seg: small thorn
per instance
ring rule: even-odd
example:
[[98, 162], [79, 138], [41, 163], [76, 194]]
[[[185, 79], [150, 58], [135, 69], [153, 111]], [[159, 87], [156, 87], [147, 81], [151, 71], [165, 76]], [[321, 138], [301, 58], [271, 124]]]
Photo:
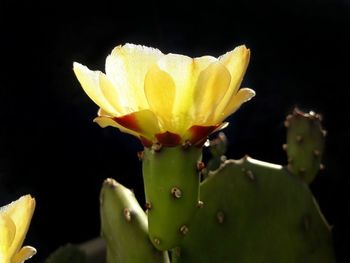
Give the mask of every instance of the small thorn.
[[224, 214], [222, 211], [219, 211], [216, 216], [217, 216], [217, 221], [218, 219], [219, 224], [223, 224], [225, 215]]
[[284, 124], [285, 128], [291, 127], [290, 126], [290, 122], [286, 120], [285, 122], [284, 120]]
[[138, 153], [137, 151], [137, 156], [140, 161], [142, 161], [144, 158], [144, 151], [139, 151]]
[[319, 150], [315, 149], [313, 152], [314, 157], [319, 157], [321, 153], [320, 152]]
[[303, 141], [303, 137], [301, 135], [297, 135], [296, 137], [296, 141], [299, 143], [301, 143]]
[[160, 245], [160, 240], [158, 238], [154, 238], [154, 242], [156, 245]]
[[324, 164], [320, 164], [319, 168], [321, 171], [325, 169], [325, 165]]
[[324, 137], [328, 136], [327, 135], [327, 131], [323, 129], [322, 128], [321, 132]]
[[158, 142], [154, 143], [152, 146], [152, 151], [153, 149], [156, 153], [157, 152], [161, 151], [162, 147], [162, 145]]
[[298, 116], [300, 111], [297, 107], [295, 107], [292, 114], [294, 116]]
[[124, 216], [127, 222], [130, 222], [132, 218], [131, 216], [131, 212], [128, 208], [124, 208], [123, 212], [124, 214]]
[[200, 200], [199, 200], [197, 204], [198, 209], [199, 208], [202, 208], [204, 206], [204, 202]]
[[289, 121], [293, 118], [293, 115], [292, 114], [288, 114], [286, 117], [286, 120]]
[[111, 188], [116, 188], [118, 184], [116, 181], [111, 178], [107, 178], [104, 182], [104, 185], [106, 185], [110, 187]]
[[204, 144], [203, 146], [205, 147], [209, 147], [210, 145], [210, 141], [211, 140], [207, 139]]
[[152, 204], [150, 202], [146, 202], [145, 205], [146, 210], [151, 210], [152, 208]]
[[247, 177], [253, 181], [255, 180], [255, 176], [253, 172], [251, 170], [247, 170], [245, 174], [246, 174]]
[[201, 172], [205, 167], [205, 164], [203, 162], [199, 161], [198, 163], [197, 161], [197, 171]]
[[188, 140], [187, 140], [182, 144], [182, 148], [185, 150], [186, 150], [191, 147], [192, 143]]
[[224, 155], [223, 154], [220, 158], [220, 160], [223, 164], [227, 159], [228, 158]]
[[283, 144], [282, 147], [283, 150], [286, 151], [287, 151], [288, 145], [287, 144]]
[[174, 198], [178, 199], [182, 197], [182, 192], [179, 188], [175, 187], [174, 186], [171, 190], [171, 194], [172, 194]]
[[180, 232], [182, 235], [186, 235], [187, 234], [189, 230], [187, 226], [186, 225], [182, 225], [180, 228]]

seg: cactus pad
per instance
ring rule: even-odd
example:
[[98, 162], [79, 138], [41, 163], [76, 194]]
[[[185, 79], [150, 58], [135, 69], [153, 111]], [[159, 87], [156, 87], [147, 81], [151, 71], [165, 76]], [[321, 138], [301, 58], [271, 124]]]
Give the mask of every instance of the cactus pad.
[[201, 158], [201, 149], [193, 146], [187, 147], [181, 146], [177, 147], [154, 149], [145, 148], [143, 160], [143, 174], [146, 199], [148, 211], [149, 232], [150, 238], [155, 247], [161, 250], [165, 250], [170, 249], [180, 244], [181, 240], [187, 233], [187, 226], [197, 209], [199, 198], [199, 188], [200, 178], [197, 169], [197, 165]]
[[101, 191], [100, 200], [101, 204], [100, 209], [102, 229], [102, 234], [106, 241], [107, 247], [107, 263], [119, 263], [123, 262], [134, 263], [169, 263], [167, 252], [160, 252], [153, 247], [148, 237], [147, 217], [135, 198], [134, 194], [128, 189], [123, 186], [112, 179], [107, 179], [104, 183]]
[[201, 198], [203, 204], [188, 228], [188, 234], [183, 240], [181, 246], [173, 251], [173, 262], [180, 263], [211, 263], [215, 262], [264, 263], [301, 263], [327, 263], [334, 262], [331, 240], [330, 229], [319, 210], [314, 198], [306, 185], [301, 181], [294, 177], [283, 167], [259, 161], [246, 157], [239, 161], [229, 160], [218, 170], [210, 175], [201, 185]]
[[296, 108], [292, 114], [288, 115], [285, 124], [287, 131], [287, 142], [284, 146], [288, 156], [288, 168], [290, 172], [306, 182], [311, 183], [322, 165], [321, 164], [321, 159], [324, 147], [324, 143], [326, 132], [322, 129], [321, 122], [321, 116], [313, 112], [308, 113], [304, 113], [297, 109]]

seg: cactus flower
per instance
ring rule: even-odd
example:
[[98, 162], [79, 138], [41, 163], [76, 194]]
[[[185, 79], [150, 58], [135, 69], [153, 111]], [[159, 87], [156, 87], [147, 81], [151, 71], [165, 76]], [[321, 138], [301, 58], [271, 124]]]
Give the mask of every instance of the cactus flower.
[[157, 142], [165, 146], [174, 146], [187, 142], [196, 145], [201, 145], [209, 134], [228, 124], [223, 121], [241, 106], [255, 95], [254, 91], [248, 88], [239, 89], [249, 61], [249, 50], [244, 46], [240, 46], [218, 58], [207, 56], [195, 58], [177, 54], [164, 54], [157, 49], [138, 45], [127, 44], [122, 46], [117, 46], [107, 58], [105, 68], [106, 74], [99, 71], [92, 71], [85, 66], [75, 62], [73, 68], [75, 74], [86, 93], [99, 107], [98, 116], [95, 120], [101, 127], [112, 126], [117, 127], [122, 131], [139, 137], [145, 146], [149, 146]]
[[35, 205], [35, 200], [30, 195], [26, 195], [15, 201], [6, 206], [0, 208], [0, 263], [21, 263], [28, 259], [32, 257], [36, 252], [35, 248], [28, 246], [21, 247], [22, 245], [29, 227], [32, 216], [34, 211]]

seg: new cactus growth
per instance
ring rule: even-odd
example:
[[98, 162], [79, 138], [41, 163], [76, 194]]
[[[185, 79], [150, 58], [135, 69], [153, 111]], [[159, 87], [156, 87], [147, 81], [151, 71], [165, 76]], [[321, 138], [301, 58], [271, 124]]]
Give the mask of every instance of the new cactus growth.
[[199, 189], [200, 177], [196, 167], [201, 158], [201, 149], [193, 146], [180, 146], [168, 148], [160, 148], [158, 144], [156, 147], [146, 148], [144, 152], [143, 163], [143, 174], [149, 226], [149, 233], [151, 241], [158, 249], [163, 250], [170, 249], [180, 244], [181, 240], [187, 233], [188, 229], [188, 225], [197, 209], [199, 198]]
[[321, 159], [323, 152], [326, 132], [322, 129], [321, 122], [321, 116], [313, 112], [305, 113], [297, 109], [294, 109], [293, 113], [287, 116], [285, 123], [287, 130], [287, 143], [283, 146], [287, 153], [288, 159], [288, 168], [291, 173], [308, 183], [312, 182], [320, 168], [322, 168]]
[[102, 235], [105, 239], [107, 244], [107, 263], [119, 263], [123, 262], [134, 263], [169, 263], [167, 252], [162, 252], [157, 250], [152, 245], [148, 238], [148, 229], [147, 218], [143, 210], [139, 205], [132, 191], [126, 188], [112, 179], [107, 179], [104, 183], [101, 191], [100, 200], [100, 209], [101, 217]]

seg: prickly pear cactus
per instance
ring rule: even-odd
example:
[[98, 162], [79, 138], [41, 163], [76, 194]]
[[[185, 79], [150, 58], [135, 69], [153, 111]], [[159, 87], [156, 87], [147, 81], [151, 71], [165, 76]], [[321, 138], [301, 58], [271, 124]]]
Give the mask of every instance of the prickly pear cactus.
[[165, 250], [170, 249], [180, 244], [181, 240], [187, 231], [187, 226], [196, 212], [199, 199], [199, 190], [200, 178], [197, 169], [197, 164], [201, 159], [201, 149], [194, 147], [179, 146], [168, 148], [146, 148], [144, 152], [143, 161], [143, 172], [149, 228], [149, 235], [151, 240], [155, 247], [161, 250]]
[[296, 108], [292, 114], [288, 115], [285, 121], [285, 125], [287, 129], [287, 143], [282, 147], [286, 150], [288, 157], [288, 168], [291, 173], [308, 183], [312, 182], [320, 168], [322, 169], [321, 159], [324, 147], [324, 143], [326, 132], [321, 125], [321, 116], [313, 112], [305, 113]]
[[146, 215], [136, 200], [134, 195], [131, 191], [112, 179], [107, 179], [104, 183], [101, 191], [100, 200], [101, 204], [100, 209], [102, 230], [102, 234], [106, 241], [107, 247], [107, 263], [163, 263], [169, 263], [167, 252], [162, 252], [153, 247], [148, 237], [148, 227]]
[[[310, 191], [307, 184], [313, 180], [318, 170], [323, 150], [324, 136], [318, 115], [313, 113], [306, 114], [296, 110], [292, 117], [288, 117], [286, 123], [288, 130], [286, 149], [290, 163], [285, 167], [252, 159], [248, 157], [238, 160], [225, 160], [226, 140], [221, 134], [215, 143], [211, 143], [213, 158], [205, 170], [201, 161], [201, 149], [192, 146], [162, 147], [155, 145], [151, 148], [146, 148], [142, 155], [146, 202], [147, 216], [137, 203], [133, 194], [123, 186], [110, 179], [105, 182], [101, 194], [101, 209], [102, 231], [107, 243], [107, 252], [108, 263], [125, 262], [135, 263], [156, 262], [169, 262], [166, 250], [171, 249], [172, 263], [223, 263], [228, 262], [253, 263], [335, 263], [330, 229]], [[202, 171], [206, 173], [205, 179], [200, 184], [199, 175]]]
[[198, 208], [198, 212], [188, 227], [188, 232], [180, 247], [173, 251], [173, 262], [181, 263], [246, 262], [267, 263], [275, 262], [294, 263], [305, 262], [309, 263], [334, 262], [331, 240], [330, 230], [318, 208], [311, 193], [303, 182], [294, 177], [282, 166], [262, 162], [246, 157], [239, 161], [229, 160], [201, 184], [201, 200], [203, 204], [203, 208]]

